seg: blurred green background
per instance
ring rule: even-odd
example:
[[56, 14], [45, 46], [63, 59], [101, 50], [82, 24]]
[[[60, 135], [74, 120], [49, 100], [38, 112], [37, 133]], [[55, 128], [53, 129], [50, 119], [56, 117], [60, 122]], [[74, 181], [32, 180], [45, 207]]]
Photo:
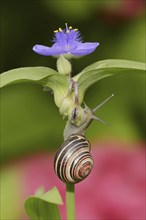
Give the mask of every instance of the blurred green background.
[[[53, 31], [60, 27], [64, 28], [65, 23], [79, 29], [85, 42], [100, 42], [100, 45], [94, 53], [77, 60], [72, 60], [73, 70], [74, 74], [79, 72], [88, 65], [99, 60], [108, 59], [126, 59], [145, 62], [145, 20], [144, 1], [139, 0], [127, 1], [118, 0], [96, 1], [50, 1], [6, 1], [1, 1], [1, 72], [20, 67], [33, 66], [47, 66], [56, 69], [56, 59], [51, 57], [46, 57], [35, 54], [32, 50], [33, 45], [40, 44], [51, 46], [51, 41], [53, 37]], [[48, 92], [43, 91], [41, 86], [30, 84], [21, 84], [6, 87], [1, 90], [1, 155], [2, 163], [22, 155], [35, 152], [43, 149], [48, 150], [57, 149], [63, 140], [63, 130], [66, 123], [59, 114], [58, 110], [53, 101], [53, 96]], [[133, 75], [119, 75], [105, 79], [91, 87], [86, 94], [85, 101], [89, 107], [93, 108], [114, 92], [115, 97], [95, 114], [104, 120], [112, 124], [110, 128], [97, 122], [92, 123], [86, 134], [90, 140], [118, 140], [124, 142], [143, 142], [145, 138], [144, 130], [145, 96], [145, 80], [143, 75], [135, 74], [133, 71]]]
[[[141, 0], [83, 0], [79, 1], [43, 0], [31, 1], [23, 0], [2, 0], [0, 17], [1, 27], [0, 36], [1, 44], [0, 57], [1, 63], [0, 67], [2, 72], [15, 68], [31, 66], [46, 66], [56, 69], [56, 59], [51, 57], [46, 57], [35, 54], [32, 50], [33, 45], [40, 44], [51, 46], [51, 41], [53, 37], [53, 31], [60, 27], [64, 28], [65, 23], [79, 29], [85, 42], [94, 42], [98, 41], [100, 45], [94, 53], [77, 60], [72, 60], [73, 72], [75, 74], [79, 72], [88, 65], [99, 60], [108, 59], [124, 59], [145, 62], [145, 1]], [[32, 155], [32, 162], [34, 153], [42, 151], [52, 151], [60, 146], [63, 140], [63, 133], [65, 122], [59, 114], [58, 108], [54, 105], [53, 96], [48, 92], [43, 91], [41, 86], [30, 84], [18, 84], [1, 89], [1, 160], [3, 164], [2, 169], [1, 178], [2, 196], [1, 194], [2, 206], [2, 219], [19, 219], [23, 209], [23, 201], [29, 191], [26, 186], [34, 183], [36, 176], [47, 175], [43, 170], [39, 171], [29, 178], [25, 178], [25, 166], [30, 165], [27, 161], [21, 159], [26, 155]], [[93, 108], [113, 93], [116, 95], [104, 106], [97, 112], [96, 115], [109, 123], [113, 126], [109, 127], [94, 121], [85, 134], [92, 142], [109, 141], [114, 141], [118, 143], [128, 143], [133, 146], [131, 143], [138, 143], [139, 145], [145, 141], [145, 79], [143, 75], [134, 73], [131, 75], [127, 74], [119, 75], [102, 80], [91, 87], [86, 94], [85, 101], [88, 106]], [[34, 191], [40, 185], [35, 184]], [[37, 162], [34, 166], [37, 170]], [[50, 169], [46, 166], [46, 170]], [[48, 179], [48, 175], [44, 178]]]

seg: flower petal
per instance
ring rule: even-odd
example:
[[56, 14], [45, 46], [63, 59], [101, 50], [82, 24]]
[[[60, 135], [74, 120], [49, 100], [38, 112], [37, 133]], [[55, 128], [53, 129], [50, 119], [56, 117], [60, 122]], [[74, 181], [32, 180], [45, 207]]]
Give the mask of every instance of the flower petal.
[[86, 55], [91, 53], [96, 49], [99, 44], [98, 42], [94, 43], [79, 43], [78, 46], [70, 51], [71, 53], [71, 54], [75, 55], [80, 56]]
[[64, 53], [64, 52], [63, 48], [59, 47], [58, 44], [55, 44], [51, 47], [49, 47], [41, 45], [36, 45], [33, 47], [33, 51], [41, 55], [47, 56], [58, 55]]

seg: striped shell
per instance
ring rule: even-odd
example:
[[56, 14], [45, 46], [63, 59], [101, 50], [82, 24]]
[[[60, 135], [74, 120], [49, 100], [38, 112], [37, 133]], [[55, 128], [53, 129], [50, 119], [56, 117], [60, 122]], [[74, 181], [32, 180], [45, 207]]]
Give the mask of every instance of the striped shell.
[[54, 161], [54, 169], [57, 175], [63, 182], [70, 183], [77, 183], [81, 181], [87, 177], [90, 173], [93, 167], [93, 159], [90, 153], [91, 146], [88, 140], [82, 135], [75, 135], [77, 134], [69, 136], [69, 137], [62, 145], [58, 150], [56, 153]]

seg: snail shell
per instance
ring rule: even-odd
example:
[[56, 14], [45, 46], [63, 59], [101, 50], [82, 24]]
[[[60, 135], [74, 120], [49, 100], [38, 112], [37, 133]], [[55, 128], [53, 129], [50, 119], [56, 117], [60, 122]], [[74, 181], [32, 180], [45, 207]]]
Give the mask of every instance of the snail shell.
[[91, 146], [89, 142], [85, 137], [86, 136], [80, 135], [75, 134], [68, 137], [68, 138], [57, 151], [54, 160], [54, 169], [57, 175], [63, 182], [68, 183], [77, 183], [85, 179], [90, 173], [93, 167], [93, 159], [90, 153]]

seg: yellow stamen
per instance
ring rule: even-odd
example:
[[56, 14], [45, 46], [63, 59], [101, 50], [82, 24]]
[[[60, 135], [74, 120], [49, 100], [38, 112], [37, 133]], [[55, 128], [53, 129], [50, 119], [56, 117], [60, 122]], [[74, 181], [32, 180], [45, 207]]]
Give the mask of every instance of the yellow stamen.
[[77, 27], [75, 30], [74, 28], [74, 31], [78, 31]]
[[62, 30], [63, 29], [59, 28], [59, 31], [62, 32]]
[[54, 30], [54, 33], [57, 33], [58, 31], [59, 30]]
[[70, 26], [69, 29], [72, 29], [72, 26]]

